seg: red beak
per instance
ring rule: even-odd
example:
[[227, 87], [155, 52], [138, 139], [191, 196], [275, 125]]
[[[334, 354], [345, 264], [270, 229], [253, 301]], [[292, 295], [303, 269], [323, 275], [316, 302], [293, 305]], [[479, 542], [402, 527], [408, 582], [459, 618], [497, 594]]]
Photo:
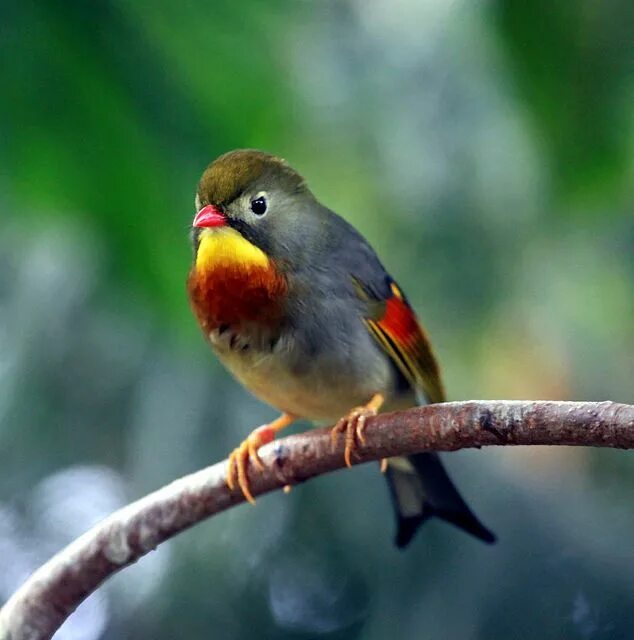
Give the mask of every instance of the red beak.
[[212, 205], [207, 205], [197, 212], [192, 223], [193, 227], [206, 228], [224, 226], [227, 222], [226, 216], [217, 208]]

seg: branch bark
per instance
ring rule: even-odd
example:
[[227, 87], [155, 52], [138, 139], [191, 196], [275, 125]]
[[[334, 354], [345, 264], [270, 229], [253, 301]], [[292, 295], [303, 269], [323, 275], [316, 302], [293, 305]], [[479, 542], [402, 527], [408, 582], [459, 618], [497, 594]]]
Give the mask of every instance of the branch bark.
[[[225, 484], [226, 460], [174, 482], [116, 512], [61, 551], [31, 576], [0, 610], [0, 640], [48, 640], [81, 602], [112, 574], [135, 562], [162, 542], [189, 527], [244, 500], [239, 491], [229, 491]], [[470, 401], [431, 405], [378, 416], [367, 421], [366, 442], [359, 450], [355, 464], [431, 450], [445, 451], [493, 445], [564, 445], [606, 447], [628, 449], [634, 448], [634, 406], [615, 403]], [[327, 427], [282, 439], [262, 448], [260, 452], [266, 470], [252, 476], [252, 493], [257, 496], [343, 467], [343, 441], [333, 451]]]

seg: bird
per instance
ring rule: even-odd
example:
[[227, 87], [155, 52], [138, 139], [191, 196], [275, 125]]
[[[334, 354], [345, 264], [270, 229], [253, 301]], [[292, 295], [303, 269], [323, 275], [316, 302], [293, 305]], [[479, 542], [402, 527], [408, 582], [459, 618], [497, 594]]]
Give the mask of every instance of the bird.
[[[398, 283], [392, 278], [366, 239], [346, 220], [319, 202], [303, 177], [282, 158], [256, 149], [237, 149], [221, 155], [206, 168], [198, 183], [192, 227], [193, 263], [186, 282], [191, 307], [205, 337], [222, 364], [255, 396], [280, 411], [280, 417], [252, 431], [230, 454], [226, 482], [231, 491], [238, 486], [248, 501], [254, 503], [248, 474], [264, 470], [257, 449], [273, 440], [277, 433], [298, 419], [334, 424], [331, 433], [333, 443], [345, 439], [345, 464], [350, 467], [356, 450], [363, 442], [366, 419], [380, 412], [445, 401], [445, 391], [430, 340]], [[476, 517], [453, 484], [436, 452], [426, 452], [405, 457], [392, 457], [382, 462], [397, 521], [395, 544], [399, 549], [408, 545], [421, 525], [435, 515], [489, 544], [496, 536]]]

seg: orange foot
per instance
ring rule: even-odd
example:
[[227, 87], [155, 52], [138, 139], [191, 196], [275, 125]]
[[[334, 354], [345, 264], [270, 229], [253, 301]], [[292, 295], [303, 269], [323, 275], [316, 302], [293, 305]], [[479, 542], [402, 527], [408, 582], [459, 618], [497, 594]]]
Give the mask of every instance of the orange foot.
[[359, 445], [359, 443], [364, 444], [365, 440], [363, 434], [365, 427], [367, 417], [375, 416], [384, 402], [384, 396], [376, 393], [366, 405], [353, 408], [348, 415], [340, 419], [331, 431], [331, 438], [333, 449], [336, 445], [340, 434], [345, 433], [345, 444], [344, 459], [348, 467], [352, 467], [351, 457], [352, 453]]
[[226, 483], [230, 490], [234, 489], [237, 483], [245, 497], [251, 504], [255, 504], [255, 500], [250, 490], [247, 469], [250, 458], [259, 472], [264, 471], [264, 466], [258, 454], [258, 449], [273, 440], [276, 433], [296, 420], [295, 416], [285, 413], [271, 423], [257, 428], [229, 455]]

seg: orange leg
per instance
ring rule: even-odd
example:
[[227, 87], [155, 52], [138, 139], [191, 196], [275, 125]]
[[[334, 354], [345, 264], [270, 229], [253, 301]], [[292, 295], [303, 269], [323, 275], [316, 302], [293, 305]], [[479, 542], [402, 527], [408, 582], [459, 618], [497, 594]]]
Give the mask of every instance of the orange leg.
[[365, 442], [363, 434], [367, 417], [375, 416], [385, 401], [383, 394], [377, 393], [372, 398], [366, 405], [353, 408], [348, 415], [340, 419], [331, 431], [331, 440], [334, 449], [340, 434], [345, 433], [345, 445], [344, 458], [347, 466], [352, 467], [351, 456], [354, 449]]
[[250, 490], [247, 470], [249, 459], [253, 462], [258, 471], [264, 471], [264, 466], [258, 454], [259, 448], [273, 440], [277, 432], [288, 426], [298, 418], [290, 414], [285, 413], [269, 424], [257, 428], [229, 455], [226, 483], [231, 491], [236, 485], [236, 481], [246, 499], [252, 504], [256, 503]]

